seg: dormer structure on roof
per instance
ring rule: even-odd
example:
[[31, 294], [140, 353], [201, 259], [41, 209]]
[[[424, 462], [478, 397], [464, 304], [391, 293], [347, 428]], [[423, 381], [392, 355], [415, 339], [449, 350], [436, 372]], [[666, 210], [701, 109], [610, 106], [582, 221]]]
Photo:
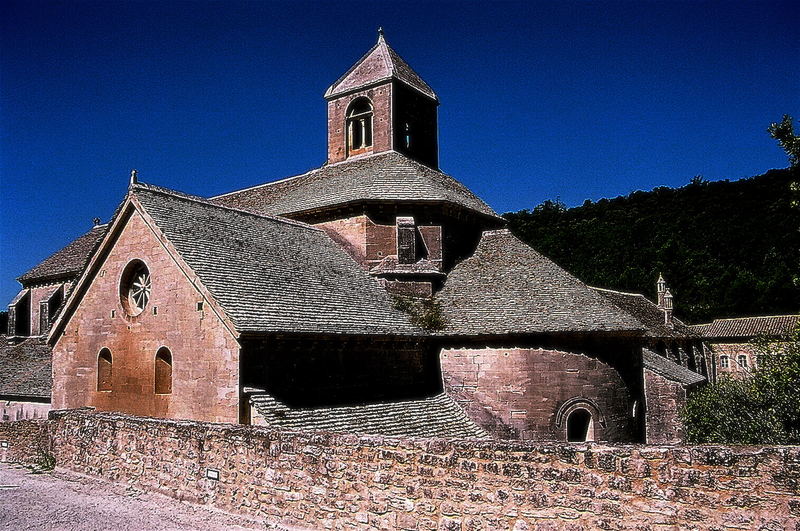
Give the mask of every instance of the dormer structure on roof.
[[397, 151], [433, 169], [438, 169], [438, 137], [437, 114], [438, 98], [432, 89], [386, 42], [383, 33], [380, 29], [377, 43], [326, 91], [325, 98], [328, 102], [328, 163], [334, 163], [357, 157], [389, 151]]

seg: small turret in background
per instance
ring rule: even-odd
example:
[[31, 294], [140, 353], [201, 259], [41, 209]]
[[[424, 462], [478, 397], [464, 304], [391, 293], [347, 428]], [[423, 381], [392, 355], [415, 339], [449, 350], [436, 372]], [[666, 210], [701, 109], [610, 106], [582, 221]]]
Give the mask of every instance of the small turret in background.
[[672, 327], [673, 297], [668, 288], [662, 274], [659, 274], [659, 277], [657, 281], [657, 305], [664, 313], [666, 326]]
[[663, 308], [665, 317], [665, 325], [672, 327], [673, 323], [672, 321], [673, 307], [673, 297], [668, 288], [666, 290], [663, 296], [664, 302]]
[[664, 309], [664, 297], [667, 289], [665, 280], [660, 273], [657, 283], [657, 307]]

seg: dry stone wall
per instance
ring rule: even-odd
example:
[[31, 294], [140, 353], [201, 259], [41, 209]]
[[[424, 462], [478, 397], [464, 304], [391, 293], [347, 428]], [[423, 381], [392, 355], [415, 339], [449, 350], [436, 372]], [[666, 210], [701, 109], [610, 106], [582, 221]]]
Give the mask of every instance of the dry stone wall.
[[0, 462], [35, 464], [45, 461], [51, 456], [51, 440], [49, 436], [50, 423], [46, 420], [23, 420], [0, 423]]
[[[500, 529], [800, 529], [800, 447], [669, 447], [566, 445], [455, 440], [414, 440], [319, 433], [288, 433], [253, 427], [137, 418], [106, 413], [54, 412], [49, 429], [58, 466], [230, 511], [246, 513], [264, 519], [267, 524], [322, 529], [436, 529], [459, 530]], [[0, 440], [21, 432], [36, 424], [9, 423], [0, 426]]]

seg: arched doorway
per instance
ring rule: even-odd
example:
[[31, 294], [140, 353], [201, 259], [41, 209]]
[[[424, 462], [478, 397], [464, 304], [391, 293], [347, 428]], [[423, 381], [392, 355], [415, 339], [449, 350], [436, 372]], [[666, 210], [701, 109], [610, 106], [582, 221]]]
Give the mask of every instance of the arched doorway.
[[594, 440], [594, 425], [591, 413], [587, 409], [579, 408], [574, 410], [568, 415], [566, 424], [567, 438], [567, 442], [584, 442]]

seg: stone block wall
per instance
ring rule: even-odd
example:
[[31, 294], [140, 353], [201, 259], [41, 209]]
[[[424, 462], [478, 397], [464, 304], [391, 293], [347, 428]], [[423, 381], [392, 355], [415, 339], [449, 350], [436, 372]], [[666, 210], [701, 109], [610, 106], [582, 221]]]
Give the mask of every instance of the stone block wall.
[[51, 408], [50, 402], [41, 402], [10, 400], [2, 400], [0, 407], [2, 414], [0, 421], [4, 422], [11, 421], [33, 419], [46, 419]]
[[[737, 343], [727, 342], [725, 343], [711, 343], [707, 344], [707, 350], [713, 358], [716, 369], [716, 377], [717, 381], [721, 377], [744, 378], [748, 377], [758, 364], [755, 346], [750, 343], [744, 342]], [[739, 356], [745, 356], [745, 360], [746, 366], [742, 366], [739, 362]], [[727, 357], [727, 368], [723, 364], [723, 357]]]
[[[239, 418], [239, 346], [236, 339], [214, 311], [210, 301], [197, 287], [197, 279], [189, 276], [142, 216], [135, 210], [98, 267], [79, 306], [71, 316], [53, 348], [53, 407], [57, 409], [91, 406], [101, 410], [122, 411], [130, 414], [168, 418], [191, 418], [215, 422], [237, 422]], [[149, 271], [152, 287], [149, 302], [139, 315], [129, 315], [121, 299], [120, 286], [126, 266], [134, 259], [144, 262]], [[168, 394], [155, 393], [155, 362], [157, 352], [165, 346], [172, 356], [172, 392]], [[110, 351], [112, 359], [112, 390], [98, 390], [98, 355], [103, 348]]]
[[346, 114], [348, 106], [355, 100], [362, 97], [368, 98], [373, 106], [373, 128], [372, 147], [367, 150], [371, 153], [378, 153], [392, 150], [392, 84], [388, 83], [342, 96], [329, 101], [327, 117], [328, 125], [328, 163], [340, 162], [348, 158], [346, 142]]
[[473, 420], [496, 437], [503, 438], [566, 441], [565, 417], [573, 406], [584, 407], [592, 414], [594, 426], [593, 440], [602, 441], [633, 442], [636, 438], [635, 421], [632, 410], [635, 399], [617, 370], [600, 360], [582, 354], [537, 348], [477, 348], [473, 349], [443, 349], [440, 357], [445, 386]]
[[680, 384], [669, 380], [650, 370], [644, 369], [645, 392], [647, 412], [645, 416], [646, 422], [646, 428], [645, 439], [648, 444], [678, 444], [684, 440], [684, 428], [680, 418], [680, 411], [686, 403], [687, 397], [686, 388]]
[[[455, 440], [415, 440], [320, 433], [278, 432], [256, 427], [158, 420], [82, 411], [53, 413], [50, 430], [57, 465], [189, 501], [263, 518], [267, 525], [314, 529], [333, 528], [434, 530], [532, 529], [800, 529], [800, 447], [663, 447], [545, 444]], [[15, 430], [25, 434], [26, 427], [0, 427], [0, 440]]]

